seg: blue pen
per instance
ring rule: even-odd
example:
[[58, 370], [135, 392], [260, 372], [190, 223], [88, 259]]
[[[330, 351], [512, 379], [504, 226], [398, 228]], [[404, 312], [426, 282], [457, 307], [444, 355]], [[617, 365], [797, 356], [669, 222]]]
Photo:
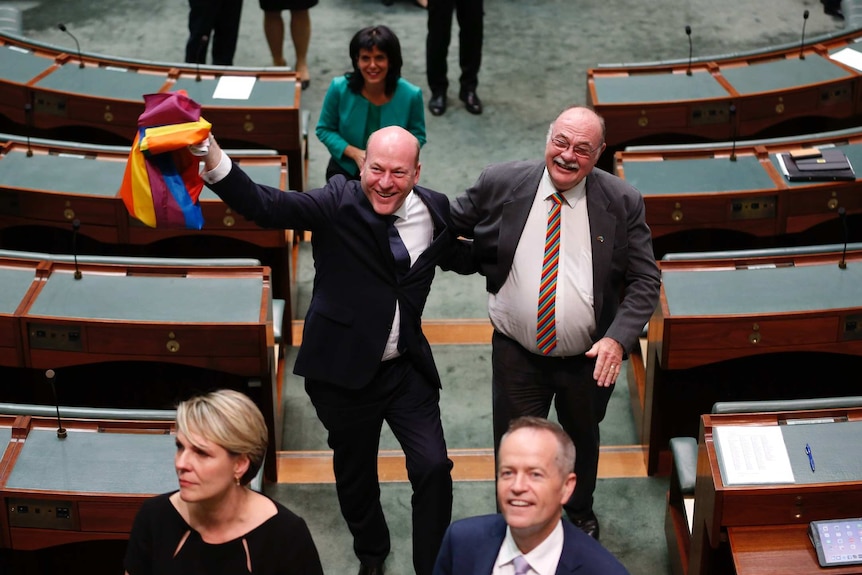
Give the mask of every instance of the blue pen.
[[806, 444], [805, 449], [805, 451], [808, 457], [811, 470], [813, 473], [815, 470], [815, 464], [812, 452], [810, 447], [809, 444]]

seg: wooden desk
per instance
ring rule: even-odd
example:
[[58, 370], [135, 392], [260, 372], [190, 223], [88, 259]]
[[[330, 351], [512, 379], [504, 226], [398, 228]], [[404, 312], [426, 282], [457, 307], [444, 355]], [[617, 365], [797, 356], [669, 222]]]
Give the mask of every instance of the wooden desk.
[[820, 567], [813, 547], [807, 534], [807, 525], [781, 525], [779, 526], [737, 527], [727, 529], [732, 553], [734, 565], [738, 575], [773, 575], [778, 572], [784, 575], [825, 575], [829, 574], [840, 575], [859, 575], [860, 565], [846, 566]]
[[128, 538], [134, 518], [143, 501], [154, 495], [178, 489], [173, 462], [175, 443], [172, 420], [150, 421], [82, 419], [61, 419], [68, 436], [64, 439], [57, 438], [57, 418], [22, 415], [1, 415], [0, 420], [0, 448], [4, 449], [0, 466], [0, 498], [4, 510], [0, 516], [0, 547], [21, 550], [32, 550], [77, 542]]
[[[852, 126], [860, 114], [860, 72], [833, 59], [836, 53], [844, 49], [858, 50], [854, 43], [862, 34], [859, 29], [846, 34], [822, 37], [808, 42], [802, 51], [799, 46], [767, 50], [749, 54], [701, 58], [691, 64], [691, 75], [686, 74], [689, 67], [687, 62], [603, 66], [589, 69], [587, 75], [587, 102], [605, 119], [608, 137], [608, 146], [613, 149], [627, 143], [656, 143], [668, 141], [725, 141], [766, 133], [790, 135], [823, 129], [827, 121], [833, 124], [829, 129]], [[806, 124], [815, 124], [819, 126], [804, 130]]]
[[653, 474], [669, 470], [667, 446], [670, 437], [696, 435], [699, 415], [709, 412], [715, 401], [799, 398], [857, 394], [859, 382], [849, 374], [858, 372], [862, 360], [862, 254], [850, 253], [844, 270], [838, 268], [839, 253], [756, 258], [750, 261], [714, 260], [660, 262], [662, 285], [659, 304], [649, 323], [641, 441], [647, 444], [647, 472]]
[[[0, 278], [11, 275], [23, 287], [27, 270], [35, 274], [11, 317], [19, 329], [21, 367], [29, 370], [22, 381], [4, 381], [2, 387], [5, 401], [46, 403], [37, 393], [47, 388], [41, 375], [47, 368], [57, 371], [57, 395], [69, 405], [127, 407], [171, 407], [190, 393], [217, 387], [232, 387], [247, 393], [257, 403], [265, 417], [269, 432], [270, 455], [265, 465], [267, 480], [276, 481], [275, 452], [279, 449], [282, 429], [276, 375], [269, 269], [261, 266], [230, 267], [102, 264], [41, 261], [35, 268], [18, 265], [18, 259], [0, 259]], [[81, 279], [75, 279], [75, 270], [81, 271]]]
[[[702, 416], [699, 440], [698, 465], [693, 526], [687, 575], [722, 574], [714, 568], [722, 553], [731, 551], [738, 575], [772, 574], [859, 573], [859, 565], [853, 570], [821, 569], [805, 533], [808, 523], [813, 520], [859, 516], [862, 512], [862, 479], [844, 479], [812, 478], [804, 452], [805, 437], [812, 432], [811, 426], [840, 426], [844, 423], [815, 423], [782, 426], [796, 481], [791, 484], [745, 485], [727, 486], [723, 481], [713, 435], [714, 427], [721, 425], [778, 425], [788, 420], [830, 420], [850, 422], [855, 426], [862, 422], [862, 408], [849, 408], [792, 412], [707, 415]], [[835, 432], [841, 435], [840, 427], [835, 427]], [[840, 450], [834, 457], [841, 457]]]
[[[303, 143], [300, 113], [301, 84], [296, 73], [282, 69], [202, 66], [198, 68], [191, 64], [153, 62], [114, 58], [96, 54], [70, 55], [67, 50], [0, 33], [0, 112], [13, 124], [30, 135], [113, 144], [130, 144], [136, 132], [137, 120], [144, 108], [143, 94], [183, 90], [202, 106], [202, 115], [213, 124], [222, 146], [273, 149], [289, 158], [290, 189], [304, 190], [303, 165]], [[248, 98], [215, 97], [218, 86], [236, 76], [253, 78], [254, 85]]]
[[[236, 214], [205, 186], [199, 199], [204, 220], [203, 230], [189, 230], [182, 228], [149, 228], [128, 215], [119, 193], [129, 149], [121, 147], [74, 144], [48, 140], [27, 141], [16, 139], [0, 144], [0, 239], [5, 245], [31, 251], [72, 252], [72, 221], [79, 220], [78, 251], [142, 256], [147, 255], [199, 257], [254, 257], [272, 269], [274, 296], [286, 300], [286, 309], [290, 310], [290, 270], [291, 244], [284, 229], [264, 229]], [[285, 156], [242, 153], [231, 158], [259, 182], [282, 189], [287, 187], [287, 161]], [[88, 239], [98, 243], [81, 250], [81, 241]], [[46, 227], [55, 233], [46, 233]]]
[[[819, 225], [834, 243], [843, 240], [843, 232], [838, 213], [839, 208], [845, 208], [852, 241], [857, 241], [862, 231], [851, 223], [862, 211], [862, 199], [856, 190], [862, 180], [862, 172], [854, 182], [790, 182], [782, 175], [777, 155], [798, 148], [834, 147], [843, 151], [854, 166], [862, 167], [862, 130], [852, 132], [792, 139], [765, 140], [755, 143], [702, 145], [672, 149], [636, 149], [617, 152], [615, 156], [616, 173], [637, 188], [644, 196], [647, 222], [651, 230], [657, 257], [677, 251], [693, 251], [692, 239], [703, 236], [705, 249], [737, 249], [759, 243], [782, 243], [778, 238], [803, 233]], [[747, 245], [726, 245], [738, 238]]]

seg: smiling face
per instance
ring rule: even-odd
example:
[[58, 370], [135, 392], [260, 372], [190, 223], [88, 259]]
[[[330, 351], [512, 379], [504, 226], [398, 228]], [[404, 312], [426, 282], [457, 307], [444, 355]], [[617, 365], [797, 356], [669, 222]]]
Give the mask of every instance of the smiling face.
[[419, 180], [421, 166], [418, 161], [419, 153], [419, 144], [415, 137], [403, 128], [393, 126], [379, 130], [371, 135], [368, 141], [365, 161], [360, 173], [361, 183], [364, 192], [376, 213], [382, 215], [392, 215], [404, 202], [407, 196]]
[[558, 459], [559, 444], [553, 433], [547, 430], [526, 427], [514, 430], [505, 436], [501, 442], [498, 453], [497, 495], [500, 508], [519, 548], [523, 553], [527, 553], [544, 540], [553, 530], [561, 518], [562, 506], [570, 497], [575, 485], [575, 473], [562, 473]]
[[601, 121], [595, 113], [588, 109], [579, 107], [569, 109], [560, 114], [551, 126], [545, 152], [546, 166], [553, 184], [558, 191], [563, 192], [572, 188], [585, 178], [596, 164], [605, 146], [603, 139], [603, 130]]
[[177, 430], [176, 439], [175, 468], [179, 480], [180, 496], [186, 502], [203, 502], [219, 499], [236, 485], [236, 479], [242, 476], [248, 466], [248, 457], [230, 453], [224, 448], [200, 435], [190, 432], [186, 434]]
[[371, 49], [360, 49], [357, 60], [357, 66], [363, 78], [365, 87], [380, 86], [384, 86], [389, 68], [389, 60], [387, 54], [374, 45]]

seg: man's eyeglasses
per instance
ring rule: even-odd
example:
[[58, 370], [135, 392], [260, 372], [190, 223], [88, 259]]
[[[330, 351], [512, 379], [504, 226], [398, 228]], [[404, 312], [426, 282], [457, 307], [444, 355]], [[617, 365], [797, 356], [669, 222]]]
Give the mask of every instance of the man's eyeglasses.
[[571, 148], [573, 153], [577, 156], [584, 159], [590, 159], [592, 156], [601, 146], [595, 148], [591, 148], [587, 145], [582, 144], [573, 146], [571, 146], [567, 140], [560, 138], [554, 138], [550, 141], [554, 146], [556, 148], [562, 152]]

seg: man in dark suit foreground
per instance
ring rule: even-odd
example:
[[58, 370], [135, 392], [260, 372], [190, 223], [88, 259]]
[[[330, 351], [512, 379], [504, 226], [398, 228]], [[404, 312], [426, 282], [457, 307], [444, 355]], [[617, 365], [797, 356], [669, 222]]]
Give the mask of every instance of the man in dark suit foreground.
[[390, 550], [390, 536], [381, 505], [377, 469], [377, 456], [382, 423], [386, 421], [405, 452], [408, 476], [413, 488], [413, 557], [416, 574], [430, 574], [443, 536], [451, 518], [452, 496], [451, 468], [440, 418], [439, 401], [440, 378], [421, 325], [421, 316], [437, 265], [467, 273], [473, 271], [469, 255], [452, 233], [448, 199], [442, 194], [416, 186], [420, 175], [419, 144], [414, 136], [398, 126], [376, 131], [369, 139], [360, 183], [335, 176], [323, 188], [301, 193], [287, 192], [255, 183], [220, 150], [212, 138], [206, 151], [204, 181], [233, 209], [262, 226], [310, 230], [316, 271], [312, 296], [294, 372], [306, 378], [306, 390], [328, 432], [341, 511], [354, 538], [354, 551], [360, 561], [360, 574], [382, 574], [384, 561]]
[[497, 460], [497, 498], [502, 514], [481, 516], [456, 521], [447, 530], [434, 570], [434, 575], [521, 575], [543, 573], [590, 575], [627, 575], [625, 567], [599, 543], [569, 522], [562, 520], [562, 507], [574, 490], [577, 478], [573, 472], [575, 449], [571, 439], [559, 425], [542, 418], [526, 416], [514, 420], [500, 442]]

